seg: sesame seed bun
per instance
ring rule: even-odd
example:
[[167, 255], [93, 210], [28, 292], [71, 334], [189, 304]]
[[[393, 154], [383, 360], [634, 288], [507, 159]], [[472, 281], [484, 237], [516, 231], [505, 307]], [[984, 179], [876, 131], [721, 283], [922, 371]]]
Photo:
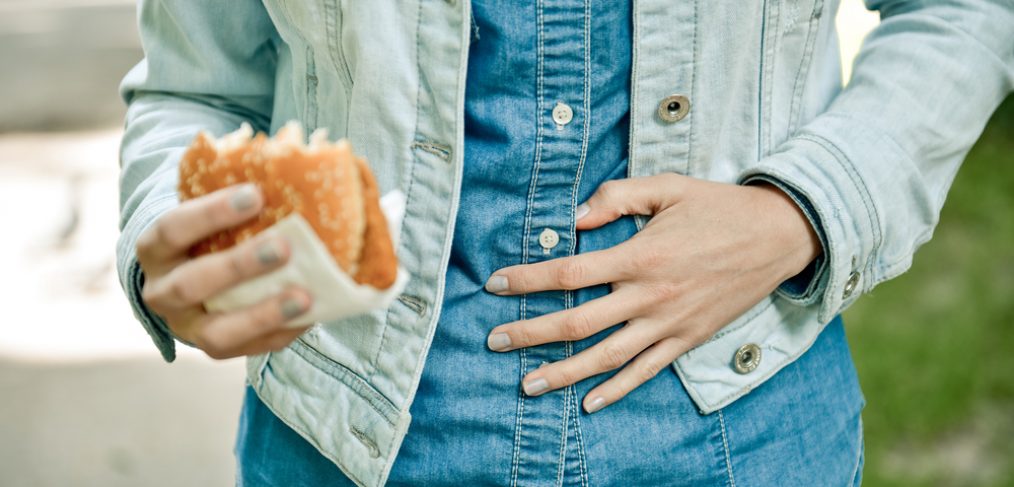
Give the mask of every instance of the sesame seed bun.
[[378, 187], [366, 160], [355, 156], [348, 141], [328, 142], [325, 130], [314, 131], [309, 144], [303, 144], [304, 134], [299, 123], [289, 122], [272, 139], [261, 133], [254, 135], [249, 125], [216, 140], [206, 132], [199, 133], [179, 163], [179, 194], [181, 201], [201, 196], [225, 187], [248, 182], [257, 185], [263, 193], [265, 205], [259, 215], [239, 226], [225, 230], [196, 244], [189, 254], [196, 256], [228, 248], [251, 237], [293, 213], [299, 213], [310, 225], [340, 267], [358, 283], [384, 290], [393, 284], [397, 275], [397, 260], [384, 215], [380, 209]]

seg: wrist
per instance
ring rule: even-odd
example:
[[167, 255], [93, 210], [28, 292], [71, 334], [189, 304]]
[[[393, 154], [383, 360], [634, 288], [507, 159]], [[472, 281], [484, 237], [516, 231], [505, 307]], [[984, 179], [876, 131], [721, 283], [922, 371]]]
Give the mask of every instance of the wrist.
[[820, 256], [823, 251], [820, 239], [804, 211], [787, 193], [777, 186], [765, 181], [748, 183], [762, 192], [766, 204], [762, 206], [770, 217], [764, 219], [772, 227], [766, 229], [765, 233], [774, 239], [775, 244], [782, 256], [784, 273], [783, 278], [788, 279], [800, 273], [811, 263]]

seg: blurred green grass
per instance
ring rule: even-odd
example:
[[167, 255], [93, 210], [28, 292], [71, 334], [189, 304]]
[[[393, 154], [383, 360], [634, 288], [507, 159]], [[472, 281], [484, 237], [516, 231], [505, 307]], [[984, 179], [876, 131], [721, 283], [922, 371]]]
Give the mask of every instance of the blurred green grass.
[[933, 239], [917, 251], [911, 271], [879, 286], [845, 313], [845, 323], [867, 403], [864, 413], [866, 452], [864, 486], [1014, 486], [1014, 97], [1009, 97], [996, 113], [962, 167], [949, 194]]

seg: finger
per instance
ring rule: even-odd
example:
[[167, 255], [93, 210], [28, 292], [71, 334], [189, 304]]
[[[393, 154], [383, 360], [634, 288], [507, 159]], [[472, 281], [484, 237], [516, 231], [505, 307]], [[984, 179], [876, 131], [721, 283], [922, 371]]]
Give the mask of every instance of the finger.
[[635, 389], [654, 377], [662, 370], [691, 348], [690, 343], [677, 337], [668, 337], [654, 344], [646, 349], [611, 378], [591, 390], [585, 397], [583, 401], [583, 407], [589, 413], [593, 413], [621, 399]]
[[290, 249], [287, 241], [281, 237], [269, 239], [259, 238], [246, 241], [228, 250], [210, 254], [186, 261], [175, 268], [162, 278], [156, 281], [146, 290], [144, 298], [147, 305], [162, 309], [195, 306], [224, 290], [257, 276], [264, 274], [282, 266], [289, 259]]
[[293, 341], [308, 330], [311, 326], [303, 326], [296, 328], [287, 328], [273, 332], [261, 337], [255, 339], [241, 346], [237, 351], [237, 356], [257, 355], [269, 352], [276, 352], [285, 348]]
[[674, 173], [668, 173], [651, 176], [613, 180], [603, 183], [588, 200], [577, 208], [575, 212], [577, 217], [576, 230], [585, 230], [599, 227], [626, 215], [653, 215], [665, 208], [674, 204], [677, 196], [688, 178]]
[[637, 297], [639, 293], [635, 289], [627, 288], [590, 301], [575, 308], [555, 312], [531, 319], [512, 322], [493, 328], [487, 339], [487, 346], [492, 350], [501, 352], [548, 343], [570, 340], [571, 341], [583, 339], [635, 316], [640, 307]]
[[621, 367], [659, 339], [646, 331], [644, 327], [629, 324], [592, 347], [564, 360], [541, 367], [530, 373], [522, 379], [522, 386], [525, 393], [530, 396], [537, 396], [549, 391], [565, 387], [587, 378]]
[[241, 310], [226, 313], [205, 315], [203, 326], [199, 327], [195, 344], [213, 358], [226, 358], [238, 356], [242, 350], [242, 346], [256, 339], [284, 329], [287, 322], [307, 311], [311, 305], [312, 299], [307, 292], [297, 288], [293, 288]]
[[626, 280], [634, 277], [631, 253], [625, 242], [611, 248], [531, 264], [511, 266], [497, 270], [486, 282], [485, 289], [498, 295], [515, 295], [550, 290], [572, 290], [615, 281]]
[[182, 202], [178, 207], [164, 214], [137, 239], [137, 254], [139, 261], [154, 259], [165, 259], [183, 254], [193, 245], [202, 239], [217, 232], [237, 225], [255, 216], [262, 209], [263, 197], [259, 189], [253, 184], [248, 183], [221, 189], [203, 196]]

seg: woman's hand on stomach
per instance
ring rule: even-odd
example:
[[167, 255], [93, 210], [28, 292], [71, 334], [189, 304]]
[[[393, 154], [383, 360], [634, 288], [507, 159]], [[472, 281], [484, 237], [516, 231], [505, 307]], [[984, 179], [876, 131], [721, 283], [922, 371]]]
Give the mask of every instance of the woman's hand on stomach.
[[800, 272], [822, 252], [819, 240], [801, 208], [782, 191], [771, 185], [744, 186], [712, 182], [673, 174], [608, 181], [577, 211], [577, 230], [595, 229], [624, 215], [652, 215], [650, 221], [632, 238], [612, 248], [526, 265], [498, 269], [487, 281], [486, 290], [504, 296], [551, 290], [572, 290], [611, 282], [612, 293], [570, 309], [494, 327], [488, 338], [489, 349], [505, 351], [553, 342], [583, 339], [618, 324], [626, 323], [597, 344], [569, 358], [539, 368], [523, 378], [522, 385], [527, 395], [538, 395], [614, 369], [620, 372], [591, 390], [582, 401], [585, 409], [591, 413], [615, 402], [651, 378], [690, 349], [702, 343], [776, 289], [779, 284]]

